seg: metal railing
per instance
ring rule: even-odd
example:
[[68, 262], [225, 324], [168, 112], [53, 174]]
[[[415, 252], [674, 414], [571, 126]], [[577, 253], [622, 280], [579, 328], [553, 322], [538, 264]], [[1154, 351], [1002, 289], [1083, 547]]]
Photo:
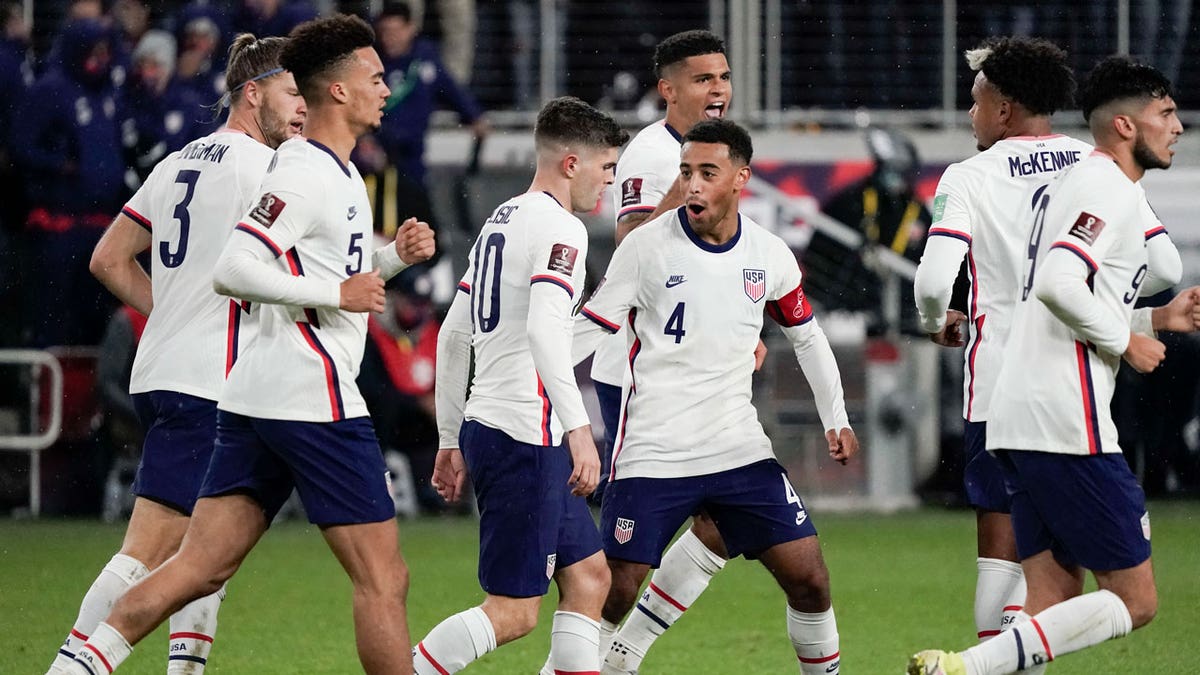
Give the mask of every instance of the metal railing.
[[[0, 450], [26, 452], [30, 457], [29, 488], [29, 510], [31, 516], [36, 517], [41, 513], [41, 487], [40, 452], [57, 442], [62, 427], [63, 371], [57, 358], [49, 352], [34, 350], [0, 350], [0, 364], [28, 366], [31, 372], [29, 379], [29, 419], [27, 433], [0, 434]], [[43, 391], [43, 369], [49, 374], [48, 393]], [[43, 427], [43, 405], [48, 406], [48, 418]]]

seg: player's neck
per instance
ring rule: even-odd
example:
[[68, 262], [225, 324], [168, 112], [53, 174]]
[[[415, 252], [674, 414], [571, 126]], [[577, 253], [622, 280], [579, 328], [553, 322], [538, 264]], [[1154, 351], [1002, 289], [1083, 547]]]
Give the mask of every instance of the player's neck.
[[551, 176], [547, 176], [545, 171], [538, 168], [527, 192], [543, 192], [551, 196], [565, 209], [571, 212], [571, 204], [570, 183], [565, 179], [561, 179]]
[[1112, 146], [1096, 144], [1095, 151], [1106, 155], [1112, 159], [1126, 176], [1133, 182], [1138, 182], [1144, 177], [1145, 169], [1133, 156], [1132, 148], [1127, 145]]
[[343, 164], [348, 164], [358, 136], [338, 110], [319, 110], [309, 106], [305, 124], [304, 137], [317, 142], [331, 150]]
[[674, 107], [668, 105], [665, 123], [681, 136], [686, 135], [690, 130], [693, 124], [689, 121]]
[[1050, 116], [1029, 116], [1016, 121], [1007, 131], [1004, 138], [1019, 137], [1038, 137], [1053, 135]]
[[231, 108], [229, 116], [225, 126], [229, 130], [246, 134], [258, 142], [267, 145], [265, 135], [259, 123], [258, 118], [254, 115], [252, 110], [236, 109]]
[[730, 209], [720, 220], [710, 226], [699, 225], [693, 220], [689, 221], [693, 231], [699, 239], [708, 244], [719, 246], [723, 245], [732, 239], [738, 233], [739, 215], [737, 209]]

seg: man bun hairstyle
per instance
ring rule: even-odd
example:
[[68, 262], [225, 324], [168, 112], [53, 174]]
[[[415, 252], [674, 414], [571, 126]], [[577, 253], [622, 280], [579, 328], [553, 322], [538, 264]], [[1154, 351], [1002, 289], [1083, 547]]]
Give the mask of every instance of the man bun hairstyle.
[[660, 79], [664, 77], [664, 71], [670, 67], [690, 57], [718, 53], [725, 54], [725, 46], [723, 40], [711, 31], [699, 29], [685, 31], [671, 35], [657, 45], [654, 55], [654, 67], [656, 76]]
[[723, 144], [727, 146], [730, 159], [736, 163], [749, 164], [753, 154], [752, 142], [749, 133], [743, 128], [732, 121], [723, 119], [714, 119], [698, 122], [682, 139], [685, 144], [689, 142]]
[[231, 104], [235, 104], [241, 99], [245, 84], [272, 76], [280, 71], [280, 56], [289, 39], [282, 37], [257, 38], [251, 33], [241, 33], [235, 37], [228, 51], [228, 64], [225, 75], [225, 84]]
[[1112, 102], [1128, 99], [1159, 99], [1173, 95], [1172, 84], [1166, 76], [1152, 66], [1140, 63], [1126, 56], [1110, 56], [1100, 61], [1086, 77], [1080, 89], [1079, 102], [1085, 121], [1089, 121], [1093, 110]]
[[564, 96], [553, 99], [547, 103], [538, 114], [534, 131], [535, 142], [538, 148], [555, 145], [566, 146], [585, 146], [599, 148], [620, 147], [628, 141], [629, 135], [611, 117], [576, 97]]
[[1001, 94], [1019, 103], [1035, 115], [1049, 115], [1070, 105], [1075, 88], [1075, 80], [1064, 51], [1049, 41], [1039, 38], [1017, 37], [993, 37], [986, 40], [975, 48], [965, 52], [965, 57], [972, 71], [982, 71], [989, 82], [999, 90]]
[[374, 45], [375, 37], [373, 29], [359, 17], [339, 14], [302, 23], [293, 29], [281, 56], [281, 63], [284, 68], [292, 72], [300, 92], [307, 99], [309, 106], [322, 103], [321, 91], [334, 77], [337, 71], [352, 61], [356, 50]]

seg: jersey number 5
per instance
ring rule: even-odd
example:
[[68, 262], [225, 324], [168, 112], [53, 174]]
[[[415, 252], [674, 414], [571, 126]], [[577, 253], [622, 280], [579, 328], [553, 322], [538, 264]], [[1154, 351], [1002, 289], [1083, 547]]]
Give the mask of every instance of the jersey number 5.
[[200, 175], [200, 171], [188, 169], [179, 171], [175, 179], [176, 183], [184, 184], [186, 188], [184, 196], [174, 209], [173, 216], [180, 224], [180, 238], [176, 252], [171, 253], [169, 241], [160, 242], [159, 252], [162, 263], [168, 268], [175, 268], [182, 264], [186, 253], [190, 227], [190, 215], [187, 209], [193, 197], [196, 184]]

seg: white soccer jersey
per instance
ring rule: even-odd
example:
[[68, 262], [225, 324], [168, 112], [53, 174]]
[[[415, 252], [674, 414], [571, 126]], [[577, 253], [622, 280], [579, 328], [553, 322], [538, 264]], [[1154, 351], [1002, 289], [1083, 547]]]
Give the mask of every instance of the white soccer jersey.
[[362, 361], [368, 314], [340, 310], [340, 283], [354, 274], [378, 268], [385, 280], [402, 267], [392, 245], [373, 251], [372, 218], [366, 189], [354, 164], [344, 165], [330, 149], [312, 140], [293, 139], [282, 144], [261, 186], [259, 199], [237, 225], [218, 266], [218, 279], [234, 279], [241, 296], [258, 303], [259, 331], [255, 342], [246, 349], [230, 372], [217, 407], [251, 417], [317, 422], [329, 422], [368, 415], [355, 381]]
[[[636, 135], [622, 154], [616, 167], [615, 184], [620, 188], [614, 192], [614, 209], [617, 219], [632, 213], [653, 213], [678, 177], [682, 136], [663, 119], [646, 127]], [[594, 355], [591, 375], [594, 381], [619, 386], [623, 380], [626, 363], [624, 348], [626, 341], [623, 331], [616, 336], [601, 342]]]
[[1023, 282], [990, 412], [987, 449], [1031, 450], [1070, 454], [1120, 453], [1109, 407], [1120, 359], [1130, 339], [1132, 308], [1148, 270], [1145, 237], [1138, 189], [1107, 154], [1095, 152], [1058, 178], [1040, 198], [1029, 237]]
[[213, 292], [213, 269], [235, 223], [258, 195], [258, 188], [275, 151], [242, 132], [223, 130], [196, 140], [161, 161], [143, 185], [121, 211], [153, 234], [150, 251], [153, 309], [137, 349], [130, 381], [131, 394], [159, 390], [179, 392], [215, 401], [240, 346], [246, 345], [254, 331], [242, 304]]
[[439, 347], [438, 370], [438, 418], [441, 447], [457, 447], [458, 430], [464, 417], [503, 431], [518, 442], [547, 446], [559, 444], [564, 429], [575, 429], [589, 423], [570, 361], [573, 307], [584, 282], [587, 241], [586, 227], [547, 192], [529, 192], [510, 199], [495, 210], [486, 222], [469, 255], [469, 266], [442, 332], [465, 331], [464, 307], [469, 318], [470, 344], [474, 351], [474, 374], [464, 412], [461, 388], [448, 385], [447, 373], [466, 371], [465, 354], [452, 356]]
[[1038, 137], [1013, 137], [996, 142], [992, 147], [966, 160], [947, 167], [938, 184], [933, 209], [933, 222], [915, 281], [915, 295], [924, 330], [935, 333], [944, 323], [953, 285], [965, 253], [970, 283], [968, 303], [969, 340], [964, 351], [963, 417], [970, 422], [987, 421], [990, 401], [1002, 360], [1003, 346], [1010, 328], [1012, 313], [1020, 295], [1021, 262], [1026, 256], [1026, 244], [1034, 197], [1063, 168], [1073, 165], [1092, 150], [1090, 144], [1062, 135]]
[[596, 332], [630, 326], [622, 409], [613, 458], [612, 478], [643, 477], [659, 478], [704, 475], [739, 467], [774, 456], [751, 401], [751, 376], [765, 309], [784, 328], [814, 392], [821, 420], [826, 430], [848, 427], [836, 361], [801, 289], [801, 274], [794, 255], [783, 241], [742, 215], [737, 236], [720, 246], [704, 242], [692, 230], [683, 207], [638, 227], [616, 251], [605, 278], [576, 321], [576, 357], [581, 359], [596, 342]]

